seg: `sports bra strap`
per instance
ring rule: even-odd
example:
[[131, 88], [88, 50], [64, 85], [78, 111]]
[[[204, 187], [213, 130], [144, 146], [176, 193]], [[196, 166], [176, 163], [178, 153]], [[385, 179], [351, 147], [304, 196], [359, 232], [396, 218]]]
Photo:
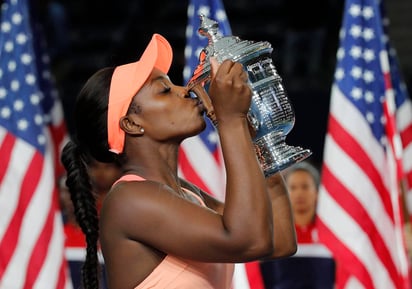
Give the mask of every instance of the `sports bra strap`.
[[[116, 181], [114, 183], [112, 186], [112, 187], [116, 185], [118, 183], [122, 181], [143, 181], [147, 180], [140, 176], [132, 174], [126, 174], [121, 177]], [[204, 206], [206, 206], [206, 205], [202, 198], [193, 192], [185, 188], [183, 188], [185, 191], [189, 193], [193, 196]]]

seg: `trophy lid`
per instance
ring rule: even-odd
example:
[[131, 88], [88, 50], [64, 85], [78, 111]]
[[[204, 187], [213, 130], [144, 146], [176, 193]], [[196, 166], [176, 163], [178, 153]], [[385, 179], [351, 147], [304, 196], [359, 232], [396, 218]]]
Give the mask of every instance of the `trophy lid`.
[[246, 58], [248, 58], [255, 54], [255, 52], [260, 52], [264, 51], [270, 53], [272, 49], [270, 42], [256, 42], [248, 40], [243, 40], [236, 36], [222, 36], [219, 32], [219, 27], [218, 22], [211, 19], [202, 14], [200, 16], [200, 26], [198, 30], [199, 34], [208, 37], [208, 45], [204, 48], [202, 50], [199, 56], [199, 64], [195, 69], [192, 77], [189, 82], [188, 86], [190, 87], [200, 83], [206, 82], [210, 76], [210, 57], [215, 57], [220, 64], [225, 60], [229, 59], [242, 62]]

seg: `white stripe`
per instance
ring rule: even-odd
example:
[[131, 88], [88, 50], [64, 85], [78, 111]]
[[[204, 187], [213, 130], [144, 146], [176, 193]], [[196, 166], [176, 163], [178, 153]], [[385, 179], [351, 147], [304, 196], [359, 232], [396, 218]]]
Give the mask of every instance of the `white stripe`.
[[65, 250], [65, 255], [67, 260], [70, 261], [84, 261], [85, 259], [86, 254], [86, 250], [85, 248], [73, 247], [66, 247]]
[[318, 216], [322, 221], [342, 243], [350, 249], [361, 261], [371, 276], [373, 276], [374, 288], [377, 289], [396, 289], [386, 269], [380, 261], [373, 248], [368, 236], [349, 215], [331, 198], [323, 186], [321, 186], [319, 194], [319, 207]]
[[388, 55], [386, 50], [381, 50], [379, 54], [379, 56], [381, 67], [383, 73], [389, 73], [390, 66], [389, 65], [389, 60]]
[[[66, 247], [65, 250], [65, 255], [67, 260], [70, 261], [81, 261], [79, 262], [85, 261], [86, 253], [86, 249], [81, 247]], [[104, 259], [102, 254], [101, 251], [98, 251], [98, 259], [101, 264], [104, 264]]]
[[45, 155], [43, 170], [41, 173], [41, 177], [26, 211], [20, 231], [16, 249], [12, 258], [9, 263], [3, 278], [4, 283], [12, 282], [16, 285], [24, 281], [28, 263], [34, 247], [46, 221], [47, 214], [50, 208], [52, 199], [53, 199], [54, 177], [53, 165], [54, 163], [49, 154]]
[[327, 137], [325, 144], [326, 149], [324, 157], [324, 163], [330, 168], [337, 179], [339, 179], [352, 195], [357, 199], [368, 214], [378, 231], [384, 242], [386, 247], [389, 251], [393, 260], [397, 260], [397, 255], [394, 250], [393, 245], [396, 241], [394, 228], [390, 216], [388, 216], [383, 205], [378, 196], [378, 193], [368, 177], [360, 167], [352, 161], [351, 157], [345, 154], [334, 141], [331, 137]]
[[382, 168], [382, 166], [385, 162], [383, 154], [377, 154], [376, 152], [382, 151], [381, 147], [374, 137], [369, 126], [360, 112], [342, 93], [336, 85], [332, 89], [332, 100], [331, 112], [343, 128], [355, 139], [365, 152], [370, 160], [374, 163], [375, 168]]
[[399, 131], [402, 131], [411, 124], [412, 120], [412, 103], [408, 98], [398, 109], [396, 115], [398, 116], [396, 117], [397, 125]]
[[403, 162], [403, 167], [405, 172], [408, 172], [412, 170], [412, 141], [405, 149], [404, 147]]
[[[56, 287], [58, 280], [63, 259], [64, 259], [64, 248], [65, 236], [63, 228], [63, 221], [60, 212], [56, 207], [52, 217], [53, 221], [52, 234], [48, 248], [47, 255], [37, 280], [33, 288], [41, 289], [50, 287], [51, 289]], [[45, 161], [46, 165], [50, 166], [53, 177], [51, 180], [57, 179], [54, 173], [54, 145], [52, 142], [52, 138], [49, 133], [47, 138], [48, 142], [48, 146], [46, 149]], [[53, 203], [53, 190], [51, 190], [51, 194], [49, 197], [51, 201], [49, 206], [58, 205]], [[46, 185], [53, 189], [56, 184], [53, 182], [47, 182]], [[66, 275], [67, 279], [70, 275]]]
[[360, 283], [358, 279], [352, 276], [352, 277], [349, 278], [344, 289], [365, 289], [365, 287]]
[[0, 126], [0, 144], [2, 144], [7, 134], [7, 130], [2, 126]]
[[52, 289], [56, 287], [60, 273], [61, 266], [64, 255], [64, 233], [62, 223], [62, 218], [59, 213], [55, 213], [54, 217], [52, 238], [48, 247], [47, 256], [35, 284], [34, 283], [33, 289], [41, 289], [48, 288]]
[[[17, 140], [11, 153], [9, 165], [6, 170], [6, 173], [0, 184], [0, 210], [1, 214], [0, 221], [0, 239], [2, 239], [10, 223], [18, 203], [20, 195], [20, 186], [26, 169], [26, 165], [29, 163], [33, 156], [33, 148], [23, 141]], [[0, 131], [4, 130], [0, 127]]]
[[245, 264], [239, 263], [234, 265], [236, 266], [235, 267], [233, 279], [233, 289], [251, 289], [249, 285], [249, 283], [245, 266]]
[[308, 257], [327, 258], [332, 258], [332, 255], [330, 251], [323, 245], [319, 243], [318, 244], [314, 243], [316, 244], [298, 244], [298, 248], [296, 254], [291, 257]]
[[210, 190], [209, 194], [210, 193], [214, 195], [218, 199], [222, 200], [225, 193], [225, 175], [224, 170], [219, 164], [215, 162], [214, 158], [210, 156], [210, 152], [199, 137], [192, 137], [187, 139], [182, 143], [182, 147], [184, 150], [189, 161], [193, 168], [206, 185]]

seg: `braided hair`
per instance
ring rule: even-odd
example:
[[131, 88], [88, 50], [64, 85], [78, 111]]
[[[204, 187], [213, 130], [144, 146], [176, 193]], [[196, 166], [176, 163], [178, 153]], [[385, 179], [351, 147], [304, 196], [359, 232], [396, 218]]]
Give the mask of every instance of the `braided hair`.
[[107, 140], [107, 118], [108, 98], [111, 78], [115, 68], [105, 68], [95, 73], [86, 83], [78, 95], [75, 106], [74, 115], [75, 122], [74, 127], [75, 132], [70, 141], [63, 148], [61, 160], [67, 172], [67, 177], [66, 184], [70, 192], [72, 202], [73, 202], [76, 220], [85, 236], [87, 245], [85, 262], [82, 267], [82, 281], [84, 289], [99, 289], [98, 235], [99, 236], [98, 214], [96, 204], [96, 197], [93, 192], [89, 174], [88, 176], [87, 165], [92, 158], [101, 162], [117, 162], [117, 155], [109, 151], [109, 146]]

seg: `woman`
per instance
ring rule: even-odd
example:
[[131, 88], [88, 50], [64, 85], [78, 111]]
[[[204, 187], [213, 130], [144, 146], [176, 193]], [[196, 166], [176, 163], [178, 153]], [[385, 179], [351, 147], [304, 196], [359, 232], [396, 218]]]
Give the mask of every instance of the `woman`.
[[[247, 84], [247, 75], [241, 64], [226, 60], [219, 67], [214, 60], [209, 91], [218, 122], [219, 133], [227, 174], [225, 205], [178, 176], [178, 148], [182, 141], [201, 132], [205, 127], [203, 103], [198, 99], [189, 97], [189, 91], [184, 87], [174, 85], [166, 76], [172, 61], [172, 50], [167, 40], [155, 33], [139, 61], [116, 67], [101, 70], [89, 79], [80, 93], [76, 102], [75, 119], [76, 135], [64, 148], [62, 160], [68, 173], [67, 184], [71, 192], [78, 222], [86, 236], [88, 248], [83, 273], [84, 288], [98, 288], [97, 245], [99, 239], [105, 262], [110, 289], [155, 288], [230, 288], [233, 271], [233, 263], [291, 255], [297, 250], [289, 198], [281, 177], [276, 175], [266, 181], [256, 157], [248, 128], [246, 115], [250, 105], [251, 91]], [[123, 177], [116, 182], [105, 198], [98, 223], [97, 213], [84, 160], [88, 154], [102, 162], [120, 161]]]

